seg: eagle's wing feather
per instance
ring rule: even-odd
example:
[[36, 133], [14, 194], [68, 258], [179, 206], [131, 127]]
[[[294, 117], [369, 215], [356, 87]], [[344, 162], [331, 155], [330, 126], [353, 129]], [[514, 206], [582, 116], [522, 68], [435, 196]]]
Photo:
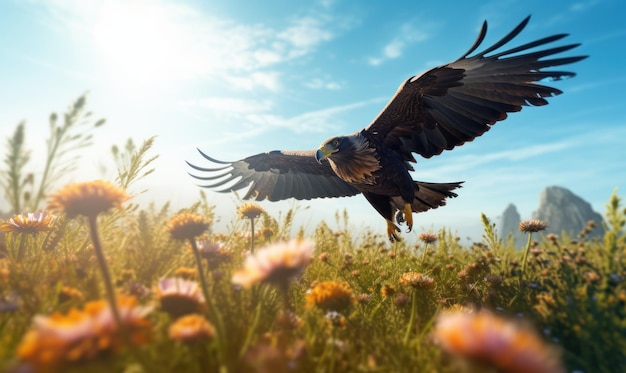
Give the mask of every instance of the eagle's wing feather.
[[529, 16], [502, 39], [487, 49], [469, 57], [480, 45], [485, 37], [487, 28], [485, 22], [474, 45], [458, 60], [435, 68], [406, 80], [382, 111], [364, 131], [381, 146], [389, 147], [401, 154], [404, 160], [415, 162], [411, 152], [428, 158], [472, 140], [487, 131], [493, 124], [506, 118], [508, 113], [519, 111], [526, 105], [540, 106], [548, 103], [545, 98], [563, 93], [558, 89], [537, 83], [547, 79], [557, 80], [574, 76], [574, 72], [560, 71], [545, 71], [541, 69], [573, 63], [587, 57], [581, 56], [547, 59], [542, 59], [575, 48], [580, 44], [572, 44], [526, 53], [529, 49], [562, 39], [567, 34], [560, 34], [544, 38], [488, 56], [486, 55], [505, 45], [521, 32], [528, 22]]
[[213, 189], [220, 192], [227, 192], [250, 187], [243, 199], [249, 199], [277, 201], [289, 198], [304, 199], [350, 196], [360, 193], [357, 189], [340, 179], [332, 170], [327, 161], [320, 165], [315, 159], [315, 150], [299, 151], [274, 151], [255, 155], [233, 162], [226, 162], [215, 159], [198, 150], [201, 155], [216, 166], [212, 167], [201, 167], [188, 162], [191, 167], [202, 174], [189, 174], [194, 178], [207, 182], [199, 186]]

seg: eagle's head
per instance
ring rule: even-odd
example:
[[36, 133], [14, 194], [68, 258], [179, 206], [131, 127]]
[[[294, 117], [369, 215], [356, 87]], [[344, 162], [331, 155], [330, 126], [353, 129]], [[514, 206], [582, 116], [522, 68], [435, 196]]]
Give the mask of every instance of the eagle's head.
[[344, 150], [352, 145], [348, 140], [346, 136], [338, 136], [327, 139], [323, 142], [317, 150], [315, 156], [317, 162], [321, 164], [321, 161], [330, 157], [334, 154], [340, 152]]

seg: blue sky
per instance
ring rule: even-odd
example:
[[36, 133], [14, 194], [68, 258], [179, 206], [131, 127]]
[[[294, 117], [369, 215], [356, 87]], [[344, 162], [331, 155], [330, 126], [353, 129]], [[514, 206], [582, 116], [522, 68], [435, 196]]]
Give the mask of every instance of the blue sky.
[[[622, 88], [626, 82], [626, 27], [623, 23], [626, 3], [620, 0], [544, 1], [433, 2], [419, 1], [177, 1], [157, 0], [84, 1], [80, 0], [0, 1], [0, 134], [3, 144], [20, 120], [26, 119], [29, 145], [34, 149], [31, 170], [40, 171], [49, 113], [64, 110], [77, 96], [89, 90], [89, 106], [97, 117], [107, 117], [107, 124], [95, 133], [97, 143], [81, 157], [81, 168], [62, 182], [114, 176], [113, 160], [108, 154], [112, 144], [122, 145], [130, 136], [137, 142], [156, 135], [155, 153], [161, 154], [154, 172], [135, 191], [148, 188], [141, 201], [171, 201], [179, 208], [190, 204], [198, 198], [198, 188], [188, 175], [184, 160], [199, 162], [196, 147], [219, 159], [232, 160], [273, 149], [313, 149], [331, 135], [352, 133], [373, 119], [405, 78], [457, 58], [471, 46], [484, 19], [490, 23], [486, 44], [496, 41], [529, 14], [533, 16], [527, 29], [514, 41], [514, 46], [556, 33], [570, 33], [564, 43], [583, 43], [571, 54], [588, 54], [591, 58], [567, 67], [579, 76], [554, 84], [566, 93], [551, 100], [549, 106], [525, 108], [471, 143], [431, 159], [419, 159], [414, 179], [433, 182], [466, 181], [459, 197], [450, 201], [446, 207], [415, 216], [416, 233], [445, 226], [464, 236], [480, 239], [479, 216], [482, 211], [495, 220], [509, 203], [515, 203], [523, 218], [529, 218], [538, 205], [540, 190], [549, 185], [563, 186], [586, 199], [601, 213], [614, 188], [626, 192], [626, 103]], [[321, 219], [333, 222], [335, 212], [347, 208], [354, 228], [368, 226], [384, 233], [384, 222], [361, 196], [349, 198], [301, 202], [300, 222], [312, 230]], [[209, 200], [216, 205], [224, 223], [234, 216], [235, 197], [209, 192]], [[261, 203], [270, 212], [284, 211], [294, 203]]]

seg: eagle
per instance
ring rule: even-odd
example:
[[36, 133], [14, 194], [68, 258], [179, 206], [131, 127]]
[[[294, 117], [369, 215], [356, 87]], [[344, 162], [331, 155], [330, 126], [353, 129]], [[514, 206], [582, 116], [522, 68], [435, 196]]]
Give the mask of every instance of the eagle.
[[401, 83], [395, 94], [374, 120], [366, 127], [352, 134], [331, 137], [323, 142], [317, 150], [280, 150], [257, 154], [234, 162], [225, 162], [211, 157], [199, 149], [199, 153], [211, 163], [210, 167], [203, 167], [187, 162], [193, 170], [190, 175], [204, 184], [199, 185], [222, 193], [249, 187], [243, 199], [278, 201], [290, 198], [304, 200], [362, 195], [386, 221], [386, 234], [392, 242], [400, 240], [398, 225], [405, 223], [409, 233], [413, 225], [413, 213], [419, 213], [445, 205], [447, 199], [458, 195], [454, 192], [463, 182], [436, 183], [413, 180], [411, 173], [416, 160], [414, 155], [429, 158], [468, 142], [488, 131], [494, 124], [507, 118], [507, 114], [520, 111], [523, 106], [542, 106], [548, 103], [546, 98], [562, 94], [561, 90], [538, 82], [559, 80], [576, 76], [573, 72], [543, 70], [580, 61], [588, 56], [552, 57], [557, 54], [568, 51], [581, 44], [574, 44], [552, 47], [543, 47], [569, 35], [557, 34], [502, 51], [498, 51], [525, 28], [529, 21], [529, 15], [508, 34], [491, 46], [473, 55], [482, 43], [487, 33], [487, 22], [485, 21], [474, 44], [458, 59], [411, 77]]

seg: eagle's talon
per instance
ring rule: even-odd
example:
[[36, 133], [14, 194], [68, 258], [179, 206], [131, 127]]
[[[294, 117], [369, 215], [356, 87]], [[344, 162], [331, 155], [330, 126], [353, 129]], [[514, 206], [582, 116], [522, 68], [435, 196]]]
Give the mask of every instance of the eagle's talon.
[[400, 237], [395, 233], [397, 232], [401, 232], [400, 228], [394, 224], [392, 220], [387, 220], [387, 234], [390, 241], [391, 242], [397, 242], [401, 241]]
[[404, 208], [402, 212], [404, 216], [404, 219], [406, 223], [407, 227], [407, 233], [411, 232], [412, 230], [413, 222], [412, 207], [410, 203], [406, 203]]

